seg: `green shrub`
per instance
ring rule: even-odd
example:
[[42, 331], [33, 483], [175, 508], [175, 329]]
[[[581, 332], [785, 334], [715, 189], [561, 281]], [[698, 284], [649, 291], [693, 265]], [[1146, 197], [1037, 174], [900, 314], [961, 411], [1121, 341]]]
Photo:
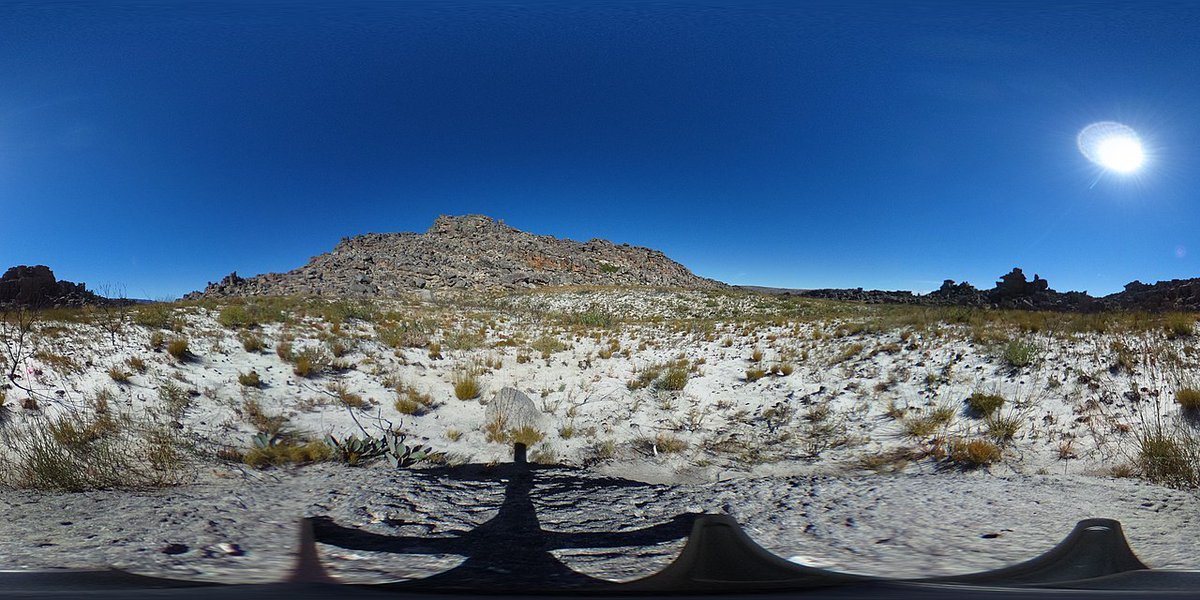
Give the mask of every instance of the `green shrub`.
[[563, 351], [567, 349], [567, 345], [562, 342], [557, 338], [549, 335], [543, 335], [530, 344], [530, 348], [541, 353], [542, 358], [547, 359], [554, 353]]
[[988, 394], [981, 392], [975, 392], [967, 399], [967, 403], [971, 411], [977, 415], [986, 417], [990, 415], [1000, 408], [1005, 404], [1005, 398], [998, 394]]
[[681, 391], [686, 385], [689, 378], [689, 374], [686, 368], [672, 367], [665, 372], [656, 382], [656, 388], [669, 391]]
[[1002, 353], [1002, 357], [1006, 364], [1013, 368], [1021, 368], [1030, 365], [1037, 358], [1038, 348], [1032, 344], [1019, 340], [1015, 340], [1008, 343], [1005, 347]]
[[321, 347], [312, 346], [293, 354], [293, 372], [298, 376], [307, 378], [319, 376], [331, 367], [331, 359], [325, 351]]

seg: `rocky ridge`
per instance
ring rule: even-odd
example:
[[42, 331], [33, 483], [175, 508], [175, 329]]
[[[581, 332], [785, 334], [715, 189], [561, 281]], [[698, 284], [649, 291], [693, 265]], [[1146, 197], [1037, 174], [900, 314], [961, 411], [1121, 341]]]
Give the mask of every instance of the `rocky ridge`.
[[51, 269], [44, 265], [27, 266], [21, 265], [9, 268], [0, 278], [0, 306], [13, 306], [35, 308], [42, 308], [104, 303], [106, 299], [87, 290], [85, 284], [56, 279]]
[[273, 295], [308, 295], [342, 297], [388, 297], [414, 290], [497, 290], [570, 285], [636, 286], [672, 288], [724, 288], [725, 284], [698, 276], [660, 251], [597, 239], [581, 242], [524, 232], [482, 215], [440, 216], [425, 233], [372, 233], [343, 239], [331, 252], [315, 256], [303, 267], [284, 273], [271, 273], [245, 278], [233, 273], [199, 292], [186, 295], [186, 299]]
[[927, 294], [917, 294], [907, 291], [866, 290], [862, 288], [793, 290], [765, 288], [749, 288], [769, 293], [874, 304], [907, 304], [927, 306], [961, 306], [965, 307], [1086, 312], [1117, 310], [1159, 312], [1170, 311], [1200, 311], [1200, 278], [1193, 279], [1164, 281], [1151, 285], [1135, 281], [1126, 285], [1124, 291], [1101, 297], [1094, 297], [1084, 292], [1073, 291], [1059, 292], [1050, 288], [1046, 280], [1035, 274], [1030, 281], [1019, 267], [1006, 274], [990, 289], [978, 289], [968, 283], [945, 280], [939, 289]]

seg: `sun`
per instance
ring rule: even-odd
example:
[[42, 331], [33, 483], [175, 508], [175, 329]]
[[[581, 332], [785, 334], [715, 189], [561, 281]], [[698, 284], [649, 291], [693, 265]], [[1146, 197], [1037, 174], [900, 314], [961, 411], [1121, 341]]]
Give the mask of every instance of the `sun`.
[[1139, 137], [1133, 129], [1120, 123], [1108, 121], [1089, 124], [1078, 135], [1077, 142], [1081, 153], [1092, 162], [1107, 170], [1124, 175], [1135, 173], [1143, 167], [1146, 161], [1146, 153]]

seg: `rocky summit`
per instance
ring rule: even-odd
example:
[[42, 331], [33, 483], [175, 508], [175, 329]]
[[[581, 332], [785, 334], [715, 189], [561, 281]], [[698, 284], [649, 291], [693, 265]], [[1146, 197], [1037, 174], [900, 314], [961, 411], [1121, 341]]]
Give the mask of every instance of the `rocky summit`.
[[585, 242], [528, 233], [483, 215], [440, 216], [425, 233], [372, 233], [343, 239], [331, 252], [315, 256], [303, 267], [284, 273], [271, 273], [245, 278], [233, 273], [199, 291], [185, 296], [190, 299], [238, 296], [292, 295], [388, 297], [414, 290], [487, 290], [579, 285], [662, 287], [666, 288], [726, 288], [723, 283], [697, 276], [658, 250], [595, 239]]

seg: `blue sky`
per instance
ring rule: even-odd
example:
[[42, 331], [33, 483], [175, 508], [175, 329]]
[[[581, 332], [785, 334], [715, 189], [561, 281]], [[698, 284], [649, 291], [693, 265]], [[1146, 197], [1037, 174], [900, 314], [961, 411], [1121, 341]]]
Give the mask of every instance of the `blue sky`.
[[[1200, 276], [1200, 77], [1200, 10], [1184, 4], [1004, 3], [603, 3], [590, 6], [551, 2], [74, 4], [0, 3], [0, 265], [45, 263], [66, 279], [124, 287], [132, 297], [178, 297], [234, 270], [244, 275], [295, 268], [349, 234], [425, 230], [438, 214], [484, 213], [527, 231], [584, 240], [595, 237], [659, 248], [700, 274], [733, 283], [796, 287], [855, 287], [930, 290], [947, 277], [986, 287], [1014, 265], [1049, 279], [1053, 288], [1108, 293], [1131, 281]], [[1074, 137], [1084, 125], [1117, 120], [1140, 132], [1152, 156], [1136, 177], [1102, 176], [1077, 150]]]

